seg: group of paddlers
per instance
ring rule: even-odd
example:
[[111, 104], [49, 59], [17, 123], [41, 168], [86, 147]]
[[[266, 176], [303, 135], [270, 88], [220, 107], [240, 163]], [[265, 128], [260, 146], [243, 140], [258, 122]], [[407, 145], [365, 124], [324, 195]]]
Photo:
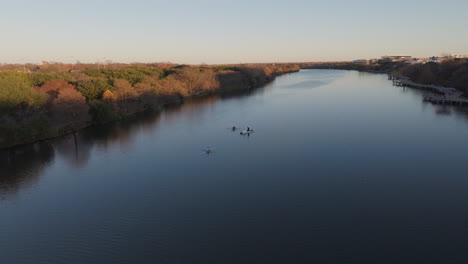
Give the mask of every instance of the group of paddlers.
[[[251, 130], [248, 126], [246, 130], [247, 132], [254, 131], [252, 130]], [[233, 126], [232, 129], [232, 131], [236, 131], [237, 127], [236, 129], [236, 126]]]

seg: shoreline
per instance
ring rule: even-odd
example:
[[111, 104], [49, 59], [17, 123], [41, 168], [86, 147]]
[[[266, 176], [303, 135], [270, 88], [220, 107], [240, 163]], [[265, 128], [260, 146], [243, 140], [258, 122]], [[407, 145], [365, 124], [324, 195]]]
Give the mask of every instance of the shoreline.
[[[160, 112], [169, 107], [174, 106], [183, 105], [185, 101], [204, 98], [217, 95], [229, 94], [233, 94], [241, 92], [246, 92], [263, 87], [274, 81], [277, 77], [291, 73], [299, 72], [301, 68], [279, 72], [274, 72], [267, 76], [264, 80], [253, 85], [253, 84], [233, 86], [229, 84], [225, 85], [221, 85], [216, 89], [208, 91], [203, 91], [186, 96], [176, 95], [168, 95], [157, 99], [161, 101], [156, 104], [138, 110], [125, 113], [120, 113], [120, 118], [106, 122], [98, 123], [91, 121], [74, 128], [73, 130], [69, 130], [57, 131], [57, 132], [44, 137], [23, 142], [16, 142], [5, 146], [0, 144], [0, 151], [9, 151], [18, 148], [55, 139], [72, 135], [75, 135], [85, 129], [92, 127], [103, 126], [122, 121], [128, 120], [137, 115], [146, 112], [153, 112], [155, 113]], [[249, 76], [240, 76], [244, 78]]]
[[[349, 63], [347, 64], [327, 64], [301, 67], [301, 69], [320, 69], [343, 70], [348, 70], [362, 72], [388, 75], [388, 79], [393, 81], [393, 86], [400, 86], [409, 87], [414, 89], [430, 91], [433, 93], [425, 96], [424, 97], [424, 101], [435, 103], [446, 104], [444, 103], [453, 104], [459, 106], [464, 106], [468, 105], [468, 98], [464, 97], [465, 93], [464, 91], [458, 88], [441, 86], [440, 85], [428, 84], [414, 81], [408, 76], [397, 73], [402, 66], [391, 68], [393, 69], [379, 70], [369, 69], [369, 67], [358, 65], [353, 65]], [[444, 97], [437, 96], [442, 94]]]
[[427, 87], [434, 90], [434, 87], [454, 89], [463, 94], [463, 96], [468, 96], [468, 83], [466, 82], [468, 75], [468, 59], [459, 59], [455, 59], [439, 62], [417, 63], [410, 63], [403, 61], [397, 61], [370, 63], [364, 63], [344, 62], [304, 63], [300, 64], [301, 69], [326, 69], [349, 70], [355, 70], [361, 72], [377, 73], [394, 75], [405, 76], [407, 80], [414, 84], [414, 88]]

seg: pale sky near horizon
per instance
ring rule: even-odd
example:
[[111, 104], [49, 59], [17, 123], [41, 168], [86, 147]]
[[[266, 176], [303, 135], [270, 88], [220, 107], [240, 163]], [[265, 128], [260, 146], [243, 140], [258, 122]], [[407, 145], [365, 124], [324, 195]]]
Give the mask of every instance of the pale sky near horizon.
[[0, 0], [0, 63], [17, 63], [49, 61], [74, 62], [96, 62], [110, 60], [117, 62], [139, 62], [210, 63], [284, 62], [348, 60], [379, 57], [383, 55], [408, 55], [424, 57], [446, 53], [468, 55], [468, 0], [461, 0], [416, 0], [371, 1], [367, 0], [330, 0], [326, 1], [304, 0], [277, 1], [273, 0], [238, 0], [234, 1], [212, 0], [189, 1], [185, 0], [116, 0], [112, 1], [104, 0], [18, 0], [12, 1]]

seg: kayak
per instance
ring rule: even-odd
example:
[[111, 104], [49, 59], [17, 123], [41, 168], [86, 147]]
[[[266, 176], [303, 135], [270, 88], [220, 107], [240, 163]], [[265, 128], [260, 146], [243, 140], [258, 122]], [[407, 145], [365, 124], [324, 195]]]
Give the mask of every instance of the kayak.
[[212, 148], [208, 148], [210, 147], [206, 148], [207, 149], [203, 150], [202, 154], [204, 154], [208, 155], [214, 153], [215, 150]]
[[241, 135], [245, 135], [249, 134], [254, 133], [254, 130], [248, 130], [250, 131], [244, 130], [240, 132]]

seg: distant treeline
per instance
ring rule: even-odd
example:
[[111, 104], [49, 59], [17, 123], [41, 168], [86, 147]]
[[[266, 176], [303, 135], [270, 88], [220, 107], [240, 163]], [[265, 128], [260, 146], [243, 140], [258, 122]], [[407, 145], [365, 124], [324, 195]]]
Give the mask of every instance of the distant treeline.
[[215, 93], [246, 90], [258, 87], [271, 81], [278, 75], [299, 70], [299, 66], [291, 64], [264, 64], [248, 65], [194, 66], [167, 64], [78, 64], [44, 63], [40, 65], [0, 65], [0, 148], [10, 147], [15, 145], [33, 142], [73, 132], [91, 125], [112, 122], [138, 112], [161, 109], [164, 105], [181, 103], [184, 98], [209, 95]]
[[341, 62], [329, 62], [307, 63], [303, 63], [299, 65], [303, 69], [328, 69], [349, 70], [353, 70], [366, 72], [383, 73], [389, 73], [405, 65], [404, 63], [400, 62], [375, 63], [371, 64], [357, 64], [352, 62], [346, 61]]
[[448, 60], [440, 63], [430, 62], [423, 64], [409, 64], [402, 62], [372, 63], [374, 64], [357, 64], [350, 62], [335, 62], [313, 63], [304, 63], [300, 65], [301, 68], [308, 69], [332, 69], [353, 70], [369, 72], [384, 73], [394, 73], [404, 75], [410, 78], [412, 81], [423, 84], [431, 84], [455, 88], [465, 92], [465, 95], [468, 95], [468, 59], [456, 59], [452, 60]]

